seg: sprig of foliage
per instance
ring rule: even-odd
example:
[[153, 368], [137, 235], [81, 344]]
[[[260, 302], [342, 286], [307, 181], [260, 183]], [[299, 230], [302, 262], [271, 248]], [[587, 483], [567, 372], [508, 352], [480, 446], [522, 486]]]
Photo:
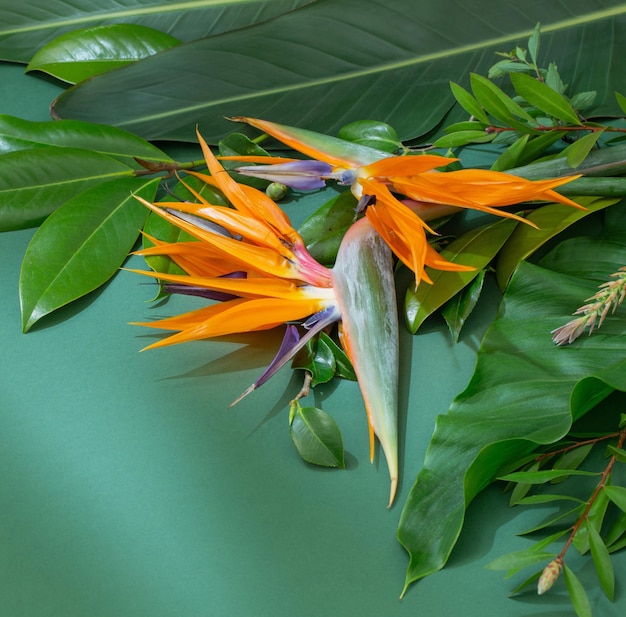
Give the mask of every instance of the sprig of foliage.
[[[508, 577], [527, 567], [548, 559], [549, 563], [518, 586], [513, 593], [517, 593], [536, 581], [537, 593], [541, 595], [549, 591], [563, 573], [566, 586], [573, 608], [579, 617], [591, 616], [591, 607], [583, 585], [566, 563], [566, 553], [572, 545], [582, 554], [590, 553], [603, 591], [610, 600], [614, 600], [615, 576], [610, 557], [612, 553], [626, 545], [626, 488], [612, 484], [614, 468], [617, 463], [626, 463], [626, 452], [623, 448], [626, 438], [626, 414], [622, 414], [618, 431], [573, 443], [567, 438], [553, 449], [538, 455], [521, 470], [507, 474], [499, 479], [509, 482], [513, 489], [511, 501], [513, 505], [526, 505], [550, 503], [569, 499], [577, 504], [574, 508], [524, 533], [536, 532], [553, 526], [562, 519], [574, 518], [574, 522], [563, 529], [538, 542], [531, 548], [503, 556], [490, 563], [487, 567], [496, 570], [505, 569]], [[598, 480], [588, 499], [584, 501], [566, 493], [557, 494], [545, 493], [527, 494], [535, 487], [560, 482], [574, 475], [585, 475], [596, 476]], [[578, 469], [595, 446], [604, 445], [609, 441], [615, 442], [606, 446], [608, 460], [603, 470], [598, 472], [583, 472]], [[546, 552], [546, 548], [566, 535], [565, 542], [558, 553]], [[614, 521], [603, 537], [604, 522], [610, 518], [611, 509], [618, 511]], [[542, 466], [550, 462], [549, 470]]]
[[[583, 113], [593, 105], [596, 93], [592, 91], [579, 92], [568, 95], [568, 86], [562, 79], [555, 63], [549, 63], [547, 68], [540, 67], [537, 60], [540, 44], [540, 28], [538, 24], [528, 42], [528, 51], [518, 46], [511, 52], [498, 54], [507, 58], [492, 65], [487, 77], [476, 74], [470, 76], [471, 93], [457, 83], [450, 84], [453, 94], [458, 104], [470, 114], [470, 120], [453, 124], [445, 128], [446, 135], [435, 141], [434, 146], [441, 148], [457, 148], [473, 143], [494, 143], [508, 146], [491, 167], [495, 170], [504, 170], [536, 160], [559, 141], [568, 145], [564, 152], [571, 167], [576, 168], [596, 145], [600, 137], [606, 133], [626, 134], [626, 129], [585, 120]], [[508, 77], [513, 88], [514, 96], [508, 94], [492, 80]], [[616, 92], [617, 103], [623, 108], [624, 97]]]

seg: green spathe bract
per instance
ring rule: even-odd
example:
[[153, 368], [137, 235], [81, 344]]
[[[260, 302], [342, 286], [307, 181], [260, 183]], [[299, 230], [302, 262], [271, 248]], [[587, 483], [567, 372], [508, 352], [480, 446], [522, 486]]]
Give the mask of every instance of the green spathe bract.
[[353, 364], [366, 405], [369, 421], [384, 451], [391, 480], [390, 498], [389, 505], [393, 502], [398, 481], [398, 446], [397, 423], [399, 354], [397, 308], [391, 251], [366, 219], [361, 219], [350, 228], [342, 241], [332, 273], [333, 284], [342, 315], [342, 321], [350, 357]]

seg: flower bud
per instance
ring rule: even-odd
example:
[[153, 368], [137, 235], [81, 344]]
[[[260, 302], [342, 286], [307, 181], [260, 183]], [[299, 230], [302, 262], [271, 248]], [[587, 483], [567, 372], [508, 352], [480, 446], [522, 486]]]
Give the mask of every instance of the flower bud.
[[538, 595], [541, 595], [551, 589], [563, 570], [563, 561], [561, 557], [558, 557], [550, 562], [543, 571], [539, 579], [537, 589]]

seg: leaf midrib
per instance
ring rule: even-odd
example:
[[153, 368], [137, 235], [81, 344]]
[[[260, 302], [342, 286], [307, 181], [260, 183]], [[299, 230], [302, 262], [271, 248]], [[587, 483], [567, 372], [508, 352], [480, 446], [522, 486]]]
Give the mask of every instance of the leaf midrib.
[[[481, 50], [485, 48], [508, 43], [530, 36], [532, 30], [525, 30], [507, 35], [484, 40], [471, 44], [463, 45], [452, 50], [445, 50], [422, 55], [398, 61], [379, 64], [372, 68], [360, 70], [350, 71], [319, 79], [309, 79], [303, 84], [290, 84], [274, 88], [270, 88], [257, 92], [258, 96], [269, 96], [346, 81], [346, 79], [355, 79], [389, 71], [402, 69], [408, 67]], [[626, 3], [616, 7], [592, 12], [585, 15], [558, 21], [551, 24], [542, 25], [542, 33], [550, 33], [601, 20], [626, 14]], [[250, 91], [238, 95], [222, 98], [170, 110], [147, 116], [142, 116], [141, 122], [148, 122], [229, 103], [250, 99]], [[118, 127], [137, 124], [136, 118], [117, 123]]]

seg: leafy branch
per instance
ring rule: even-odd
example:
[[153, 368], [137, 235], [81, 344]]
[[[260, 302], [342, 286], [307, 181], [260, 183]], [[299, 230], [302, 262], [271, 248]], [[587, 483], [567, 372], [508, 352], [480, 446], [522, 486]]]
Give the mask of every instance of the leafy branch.
[[[591, 616], [591, 608], [582, 584], [565, 562], [566, 553], [573, 544], [581, 554], [590, 552], [603, 590], [610, 600], [614, 600], [615, 576], [609, 554], [624, 546], [626, 539], [626, 488], [611, 485], [613, 468], [617, 462], [626, 463], [626, 452], [623, 448], [626, 438], [626, 415], [622, 414], [619, 432], [582, 441], [538, 455], [534, 459], [534, 463], [524, 471], [513, 472], [500, 478], [526, 493], [533, 486], [563, 480], [572, 475], [598, 475], [593, 472], [581, 472], [576, 469], [587, 457], [592, 447], [609, 439], [617, 437], [616, 444], [608, 446], [610, 456], [604, 469], [599, 475], [599, 479], [588, 500], [583, 502], [572, 496], [563, 495], [541, 494], [516, 498], [515, 504], [528, 504], [547, 503], [564, 499], [570, 499], [580, 504], [566, 514], [576, 513], [575, 522], [568, 528], [552, 534], [531, 548], [500, 557], [487, 566], [491, 569], [506, 569], [508, 577], [528, 566], [549, 556], [551, 560], [540, 572], [534, 574], [515, 589], [513, 593], [517, 593], [537, 580], [537, 593], [541, 595], [549, 591], [563, 572], [566, 585], [573, 607], [579, 617]], [[603, 540], [600, 532], [611, 501], [621, 513], [607, 535], [608, 540]], [[569, 535], [558, 554], [551, 556], [544, 551], [552, 543], [569, 531]], [[534, 532], [552, 525], [562, 516], [558, 516], [524, 533]], [[559, 455], [551, 469], [539, 470], [538, 465], [549, 459], [554, 459]]]

